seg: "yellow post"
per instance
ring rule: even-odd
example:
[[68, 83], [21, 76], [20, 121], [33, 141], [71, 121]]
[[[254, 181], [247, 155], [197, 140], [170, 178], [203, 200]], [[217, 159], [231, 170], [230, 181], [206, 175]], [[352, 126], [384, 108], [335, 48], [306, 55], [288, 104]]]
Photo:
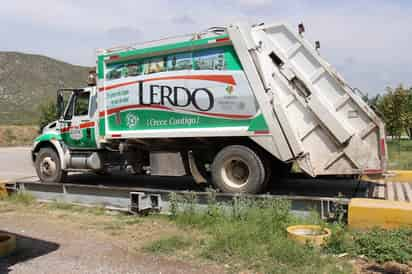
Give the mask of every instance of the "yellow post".
[[365, 175], [360, 178], [364, 181], [375, 182], [382, 182], [380, 183], [389, 182], [405, 182], [412, 183], [412, 170], [392, 170], [390, 171], [389, 171], [383, 176], [379, 174], [377, 175]]
[[374, 199], [353, 198], [349, 203], [348, 218], [348, 224], [350, 228], [361, 229], [365, 229], [374, 227], [391, 228], [403, 227], [404, 226], [412, 227], [412, 203], [406, 202], [391, 201]]

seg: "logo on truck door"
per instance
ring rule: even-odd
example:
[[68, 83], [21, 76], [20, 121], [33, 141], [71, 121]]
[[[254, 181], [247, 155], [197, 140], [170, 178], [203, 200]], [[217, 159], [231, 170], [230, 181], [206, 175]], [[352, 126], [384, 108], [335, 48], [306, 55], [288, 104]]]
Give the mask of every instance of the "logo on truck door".
[[82, 129], [81, 130], [80, 126], [73, 126], [71, 127], [70, 128], [70, 137], [74, 140], [81, 140], [83, 138]]

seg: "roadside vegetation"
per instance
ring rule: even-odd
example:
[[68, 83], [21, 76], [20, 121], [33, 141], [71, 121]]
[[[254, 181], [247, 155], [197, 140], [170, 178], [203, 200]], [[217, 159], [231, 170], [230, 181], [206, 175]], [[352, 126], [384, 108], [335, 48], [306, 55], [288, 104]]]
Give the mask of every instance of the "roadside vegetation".
[[[128, 249], [192, 262], [196, 264], [214, 264], [222, 266], [229, 273], [368, 273], [374, 269], [386, 273], [409, 273], [412, 269], [412, 229], [403, 228], [391, 230], [375, 229], [364, 231], [350, 231], [343, 222], [343, 211], [339, 211], [334, 222], [324, 222], [315, 213], [299, 218], [290, 212], [290, 203], [284, 200], [275, 200], [263, 199], [259, 201], [253, 201], [240, 196], [231, 205], [217, 203], [214, 197], [214, 193], [210, 191], [207, 207], [200, 211], [194, 206], [197, 198], [192, 192], [184, 196], [171, 195], [171, 213], [168, 217], [152, 214], [145, 216], [135, 216], [107, 210], [103, 207], [84, 207], [58, 202], [43, 204], [36, 203], [32, 196], [21, 193], [0, 199], [0, 214], [13, 210], [27, 214], [35, 213], [53, 217], [78, 225], [80, 229], [91, 229], [105, 233], [109, 237], [119, 238], [127, 242]], [[294, 224], [315, 224], [332, 229], [332, 236], [324, 246], [316, 247], [309, 244], [304, 245], [296, 243], [287, 237], [286, 227]]]
[[390, 87], [386, 88], [385, 93], [376, 95], [375, 97], [371, 97], [365, 96], [363, 100], [367, 101], [383, 120], [385, 122], [386, 130], [388, 137], [389, 169], [412, 169], [412, 87], [407, 88], [402, 85], [400, 85], [394, 88]]
[[389, 169], [393, 169], [412, 170], [412, 140], [395, 140], [393, 141], [388, 141], [387, 146], [388, 144], [389, 160]]
[[43, 103], [39, 105], [37, 114], [38, 112], [37, 125], [1, 125], [0, 121], [0, 146], [28, 146], [32, 145], [34, 139], [39, 135], [39, 131], [45, 126], [54, 121], [57, 120], [56, 107], [56, 103], [51, 99], [46, 99]]
[[[320, 219], [315, 217], [304, 219], [295, 218], [290, 212], [290, 203], [284, 200], [269, 200], [253, 201], [241, 197], [237, 198], [231, 206], [216, 203], [213, 192], [209, 196], [208, 208], [202, 212], [194, 210], [194, 202], [196, 198], [192, 194], [185, 197], [172, 196], [172, 214], [169, 218], [178, 225], [187, 229], [197, 229], [205, 233], [206, 237], [201, 241], [196, 243], [198, 256], [224, 264], [230, 271], [241, 271], [246, 269], [250, 271], [256, 271], [264, 273], [349, 273], [351, 268], [345, 261], [323, 254], [321, 250], [310, 245], [300, 245], [288, 239], [286, 229], [289, 225], [305, 223], [321, 223]], [[153, 243], [153, 247], [168, 242], [163, 240]], [[182, 249], [181, 245], [177, 249]]]
[[38, 134], [38, 128], [35, 126], [30, 126], [2, 125], [0, 128], [0, 146], [15, 146], [32, 145], [33, 140]]
[[[172, 203], [170, 220], [185, 229], [196, 229], [207, 235], [199, 241], [187, 239], [187, 235], [174, 236], [170, 238], [163, 238], [147, 246], [146, 250], [158, 253], [182, 252], [182, 249], [193, 249], [194, 245], [198, 256], [224, 264], [232, 272], [247, 270], [262, 273], [352, 273], [352, 264], [356, 264], [358, 260], [366, 264], [365, 268], [376, 267], [384, 270], [388, 267], [399, 270], [403, 267], [409, 271], [412, 263], [412, 229], [399, 229], [391, 230], [375, 229], [368, 231], [350, 231], [343, 222], [344, 211], [340, 211], [335, 221], [327, 223], [323, 221], [314, 213], [307, 217], [299, 218], [291, 214], [289, 201], [281, 200], [270, 200], [252, 201], [245, 198], [237, 198], [231, 206], [216, 203], [211, 192], [207, 209], [199, 212], [193, 208], [196, 197], [190, 194], [185, 197], [177, 196], [173, 194], [171, 198]], [[309, 244], [304, 245], [298, 244], [288, 238], [285, 227], [296, 224], [315, 224], [332, 229], [332, 236], [323, 247], [315, 247]]]
[[39, 129], [41, 129], [45, 126], [54, 121], [58, 119], [57, 114], [57, 108], [56, 104], [53, 100], [49, 99], [50, 100], [47, 100], [39, 106], [39, 122], [38, 120]]
[[404, 136], [411, 140], [412, 140], [412, 87], [407, 88], [402, 85], [400, 85], [394, 88], [387, 87], [384, 94], [379, 94], [374, 97], [370, 98], [366, 95], [363, 99], [366, 101], [375, 109], [385, 122], [387, 134], [393, 138], [400, 140]]

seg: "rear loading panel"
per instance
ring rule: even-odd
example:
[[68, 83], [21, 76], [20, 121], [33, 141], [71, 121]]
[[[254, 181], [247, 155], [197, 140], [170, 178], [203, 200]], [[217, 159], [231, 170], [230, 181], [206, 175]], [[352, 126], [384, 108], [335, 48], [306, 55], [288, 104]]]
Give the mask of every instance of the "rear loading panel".
[[[286, 26], [282, 24], [272, 24], [252, 28], [238, 25], [229, 27], [229, 33], [244, 67], [249, 67], [252, 62], [264, 88], [265, 95], [254, 86], [254, 93], [258, 98], [263, 113], [267, 112], [265, 118], [274, 115], [275, 119], [268, 121], [275, 124], [281, 131], [282, 137], [279, 132], [272, 131], [274, 145], [278, 150], [273, 154], [282, 160], [287, 161], [289, 156], [287, 152], [282, 154], [278, 151], [286, 146], [281, 144], [285, 139], [292, 158], [296, 159], [303, 170], [312, 176], [323, 175], [374, 173], [381, 173], [385, 170], [386, 154], [386, 145], [384, 137], [384, 124], [368, 105], [363, 101], [358, 93], [349, 87], [341, 77], [322, 59], [317, 51], [300, 35], [292, 31]], [[252, 81], [257, 76], [246, 69], [248, 79]], [[271, 101], [271, 108], [267, 109], [267, 101]]]

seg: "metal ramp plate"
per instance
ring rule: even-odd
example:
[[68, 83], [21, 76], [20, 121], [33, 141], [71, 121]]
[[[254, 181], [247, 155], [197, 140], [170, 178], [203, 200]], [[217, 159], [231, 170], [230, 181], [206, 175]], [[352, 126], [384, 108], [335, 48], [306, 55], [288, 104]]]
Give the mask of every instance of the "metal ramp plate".
[[372, 184], [370, 197], [376, 199], [380, 199], [392, 201], [412, 202], [412, 183], [404, 182], [376, 182]]

